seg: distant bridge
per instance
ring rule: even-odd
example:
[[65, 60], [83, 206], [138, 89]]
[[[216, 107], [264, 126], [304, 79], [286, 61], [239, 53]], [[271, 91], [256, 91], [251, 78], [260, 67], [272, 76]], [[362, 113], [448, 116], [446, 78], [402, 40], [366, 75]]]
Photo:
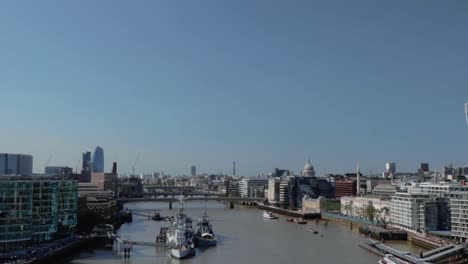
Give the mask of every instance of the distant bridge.
[[223, 192], [193, 191], [185, 192], [165, 191], [159, 191], [154, 190], [153, 192], [145, 192], [141, 193], [133, 194], [134, 196], [133, 197], [141, 196], [146, 197], [157, 197], [162, 196], [166, 197], [171, 196], [173, 197], [180, 196], [181, 192], [185, 196], [206, 196], [204, 197], [213, 196], [223, 196], [227, 195]]
[[[196, 196], [194, 197], [186, 197], [185, 196], [184, 201], [215, 201], [238, 202], [249, 202], [255, 203], [260, 202], [264, 200], [264, 198], [241, 197], [204, 197]], [[180, 200], [178, 198], [166, 197], [143, 197], [141, 198], [119, 198], [118, 201], [119, 203], [134, 202], [154, 201], [159, 202], [176, 202]]]
[[182, 191], [190, 191], [201, 190], [202, 188], [203, 187], [189, 186], [166, 186], [156, 185], [146, 184], [148, 185], [143, 185], [143, 189], [144, 188], [148, 190], [157, 190], [172, 191], [176, 191], [180, 193]]

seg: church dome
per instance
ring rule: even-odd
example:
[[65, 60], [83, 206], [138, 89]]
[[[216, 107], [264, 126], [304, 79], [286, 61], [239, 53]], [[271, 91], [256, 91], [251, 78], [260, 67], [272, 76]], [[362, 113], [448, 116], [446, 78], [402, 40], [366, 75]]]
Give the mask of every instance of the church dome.
[[309, 159], [308, 163], [305, 164], [303, 171], [303, 176], [310, 177], [315, 176], [315, 171], [313, 166], [310, 161]]

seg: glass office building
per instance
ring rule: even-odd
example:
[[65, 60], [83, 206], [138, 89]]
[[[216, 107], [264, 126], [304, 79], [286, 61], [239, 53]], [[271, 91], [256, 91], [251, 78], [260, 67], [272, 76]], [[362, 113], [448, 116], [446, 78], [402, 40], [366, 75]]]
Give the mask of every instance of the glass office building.
[[92, 172], [101, 173], [105, 172], [104, 171], [104, 151], [101, 147], [97, 146], [92, 156]]
[[38, 244], [52, 240], [55, 233], [60, 232], [68, 232], [71, 228], [77, 224], [76, 213], [77, 215], [77, 181], [62, 177], [38, 176], [20, 176], [0, 175], [0, 252], [6, 252], [17, 249], [33, 244]]
[[33, 157], [30, 155], [18, 154], [0, 153], [0, 174], [15, 175], [21, 175], [28, 176], [32, 175], [33, 161]]
[[15, 180], [14, 177], [0, 176], [0, 252], [4, 252], [24, 245], [32, 238], [32, 196], [31, 192], [32, 188], [32, 182], [28, 180]]
[[59, 184], [58, 189], [58, 223], [59, 227], [68, 228], [73, 227], [77, 225], [77, 211], [78, 189], [78, 185], [77, 181], [73, 180], [62, 180], [57, 183]]
[[46, 241], [51, 240], [51, 235], [57, 231], [57, 225], [58, 219], [57, 215], [58, 209], [58, 183], [56, 180], [44, 178], [46, 179], [41, 179], [33, 180], [33, 205], [32, 214], [33, 236], [34, 242], [39, 243]]

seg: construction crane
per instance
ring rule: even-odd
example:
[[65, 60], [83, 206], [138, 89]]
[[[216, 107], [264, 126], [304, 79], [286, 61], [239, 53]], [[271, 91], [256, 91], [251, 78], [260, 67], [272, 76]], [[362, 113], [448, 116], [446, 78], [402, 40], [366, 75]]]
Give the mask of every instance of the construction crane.
[[132, 175], [135, 176], [135, 168], [140, 156], [140, 153], [138, 153], [136, 157], [134, 164], [133, 162], [132, 171]]
[[81, 161], [81, 159], [79, 159], [75, 167], [75, 173], [79, 174], [78, 173], [78, 168]]
[[49, 166], [50, 160], [51, 162], [52, 154], [50, 154], [46, 163], [45, 167]]

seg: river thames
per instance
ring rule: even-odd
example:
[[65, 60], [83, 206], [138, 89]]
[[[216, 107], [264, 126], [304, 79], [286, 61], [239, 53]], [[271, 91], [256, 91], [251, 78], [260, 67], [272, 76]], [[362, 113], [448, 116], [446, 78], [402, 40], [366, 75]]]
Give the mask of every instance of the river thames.
[[[317, 225], [315, 221], [311, 221], [306, 225], [300, 225], [286, 221], [286, 216], [281, 216], [276, 220], [270, 220], [262, 218], [262, 211], [255, 208], [243, 207], [238, 207], [231, 209], [226, 208], [224, 204], [216, 202], [194, 202], [185, 203], [186, 212], [194, 221], [194, 225], [206, 206], [215, 233], [218, 239], [218, 246], [202, 250], [197, 250], [195, 256], [184, 260], [171, 259], [167, 254], [166, 249], [143, 246], [134, 246], [133, 251], [130, 258], [124, 259], [111, 250], [95, 250], [81, 253], [66, 263], [73, 264], [99, 264], [122, 263], [128, 264], [167, 263], [185, 263], [190, 264], [223, 263], [229, 264], [250, 263], [262, 264], [289, 263], [321, 263], [374, 264], [378, 262], [379, 257], [359, 247], [359, 242], [365, 238], [359, 235], [355, 230], [351, 230], [349, 226], [331, 223], [326, 227], [322, 221]], [[160, 227], [169, 225], [168, 223], [149, 220], [145, 217], [134, 215], [132, 223], [122, 225], [117, 233], [122, 237], [136, 241], [154, 242]], [[127, 203], [125, 206], [136, 213], [152, 214], [157, 210], [163, 216], [176, 214], [178, 205], [174, 203], [174, 209], [168, 211], [168, 204], [156, 202]], [[409, 245], [406, 241], [390, 244], [396, 248], [418, 253], [420, 249]], [[319, 230], [319, 234], [314, 234], [306, 230], [307, 227]]]

